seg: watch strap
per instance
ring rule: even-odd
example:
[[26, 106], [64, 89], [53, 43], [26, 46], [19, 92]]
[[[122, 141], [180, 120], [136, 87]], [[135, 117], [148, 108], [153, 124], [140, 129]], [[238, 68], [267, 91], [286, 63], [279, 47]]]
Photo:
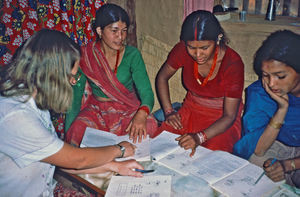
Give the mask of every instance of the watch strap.
[[121, 151], [121, 156], [117, 157], [118, 158], [123, 158], [125, 153], [125, 147], [120, 145], [121, 144], [117, 144], [114, 146], [117, 146]]

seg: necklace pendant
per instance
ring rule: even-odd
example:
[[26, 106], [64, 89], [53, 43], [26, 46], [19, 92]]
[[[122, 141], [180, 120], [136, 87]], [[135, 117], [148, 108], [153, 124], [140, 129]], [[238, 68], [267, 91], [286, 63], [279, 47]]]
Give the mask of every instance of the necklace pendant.
[[202, 83], [199, 78], [197, 78], [197, 82], [201, 85], [202, 85]]

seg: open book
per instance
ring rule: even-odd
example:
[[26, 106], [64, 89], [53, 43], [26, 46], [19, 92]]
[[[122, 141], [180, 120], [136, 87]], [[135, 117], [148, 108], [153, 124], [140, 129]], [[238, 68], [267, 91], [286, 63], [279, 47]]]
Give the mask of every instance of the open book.
[[161, 133], [156, 137], [150, 140], [150, 152], [152, 159], [157, 161], [175, 151], [179, 149], [180, 149], [180, 147], [175, 139], [181, 135], [171, 133], [167, 131], [164, 131]]
[[221, 151], [213, 151], [207, 152], [202, 157], [200, 156], [191, 163], [187, 168], [190, 174], [203, 179], [207, 181], [209, 185], [221, 193], [227, 196], [248, 196], [262, 196], [279, 186], [280, 183], [275, 183], [271, 181], [265, 174], [256, 185], [255, 182], [263, 172], [263, 169], [245, 160], [227, 152]]
[[[204, 180], [213, 188], [226, 196], [241, 196], [245, 197], [252, 196], [262, 196], [277, 188], [282, 182], [276, 184], [265, 175], [262, 178], [256, 185], [255, 182], [262, 173], [263, 169], [255, 165], [250, 163], [246, 160], [224, 151], [213, 151], [201, 146], [198, 146], [193, 157], [189, 157], [191, 150], [185, 150], [178, 146], [178, 142], [174, 139], [179, 136], [165, 131], [163, 133], [155, 138], [151, 141], [151, 155], [153, 154], [157, 157], [155, 161], [183, 175], [195, 176]], [[167, 149], [169, 150], [160, 153], [159, 155], [152, 153], [152, 147], [155, 145], [157, 150]]]
[[[87, 127], [81, 143], [79, 147], [101, 147], [105, 146], [114, 145], [123, 141], [127, 141], [133, 144], [132, 140], [129, 139], [129, 135], [122, 136], [118, 136], [112, 133], [91, 128]], [[134, 157], [121, 158], [117, 159], [115, 159], [119, 161], [122, 160], [126, 160], [134, 158], [138, 161], [150, 161], [150, 140], [148, 135], [147, 138], [143, 139], [141, 143], [137, 142], [133, 145], [137, 146]]]
[[140, 197], [160, 197], [158, 196], [165, 197], [170, 197], [171, 193], [171, 176], [164, 176], [160, 175], [162, 176], [145, 176], [141, 178], [130, 177], [126, 176], [113, 176], [111, 180], [105, 195], [105, 197], [133, 197], [131, 196]]
[[171, 133], [167, 131], [163, 131], [162, 133], [155, 138], [150, 140], [150, 153], [154, 161], [171, 169], [184, 176], [188, 175], [190, 170], [188, 168], [189, 165], [195, 160], [206, 155], [206, 153], [213, 152], [213, 151], [206, 148], [202, 147], [201, 146], [197, 147], [196, 152], [193, 157], [190, 157], [191, 150], [185, 150], [178, 145], [178, 141], [174, 139], [180, 136], [179, 135]]
[[202, 157], [204, 157], [204, 155], [210, 152], [212, 152], [211, 150], [198, 146], [195, 153], [191, 158], [190, 156], [191, 150], [184, 150], [183, 148], [179, 148], [169, 154], [164, 157], [157, 160], [158, 163], [167, 167], [171, 169], [184, 176], [186, 176], [189, 174], [190, 174], [191, 169], [190, 168], [192, 162]]

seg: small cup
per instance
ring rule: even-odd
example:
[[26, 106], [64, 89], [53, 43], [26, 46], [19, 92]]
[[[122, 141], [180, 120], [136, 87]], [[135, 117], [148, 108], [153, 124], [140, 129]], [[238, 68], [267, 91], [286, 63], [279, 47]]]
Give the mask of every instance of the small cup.
[[240, 21], [244, 21], [242, 22], [246, 21], [246, 11], [242, 10], [244, 11], [242, 11], [239, 13], [239, 17]]

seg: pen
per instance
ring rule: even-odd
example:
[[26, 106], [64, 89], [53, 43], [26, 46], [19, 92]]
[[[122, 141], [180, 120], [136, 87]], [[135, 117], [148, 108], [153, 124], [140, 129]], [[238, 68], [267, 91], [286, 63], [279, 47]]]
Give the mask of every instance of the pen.
[[[264, 171], [255, 182], [254, 184], [256, 185], [263, 176], [265, 173], [265, 171]], [[277, 160], [275, 157], [271, 162], [271, 163], [268, 167], [272, 166]]]
[[132, 169], [135, 171], [143, 173], [150, 173], [155, 171], [153, 170], [146, 170], [136, 169]]

